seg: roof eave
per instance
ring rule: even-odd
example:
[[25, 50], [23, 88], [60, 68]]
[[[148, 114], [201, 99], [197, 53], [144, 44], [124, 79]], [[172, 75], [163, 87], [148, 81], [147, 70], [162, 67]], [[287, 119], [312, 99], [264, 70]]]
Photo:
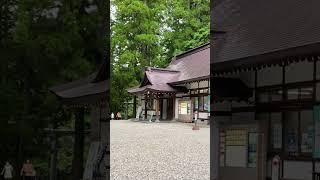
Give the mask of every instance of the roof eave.
[[197, 81], [208, 80], [210, 79], [210, 75], [206, 75], [208, 76], [204, 76], [190, 79], [179, 81], [171, 82], [167, 84], [171, 85], [175, 86], [173, 85], [179, 85], [192, 82]]

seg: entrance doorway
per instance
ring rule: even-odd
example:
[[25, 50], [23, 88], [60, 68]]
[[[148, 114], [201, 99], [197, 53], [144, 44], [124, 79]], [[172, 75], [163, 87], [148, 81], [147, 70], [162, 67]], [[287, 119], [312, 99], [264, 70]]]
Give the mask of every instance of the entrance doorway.
[[163, 98], [165, 99], [161, 99], [160, 103], [161, 113], [161, 119], [164, 120], [172, 120], [174, 116], [173, 117], [174, 113], [174, 99], [172, 98]]

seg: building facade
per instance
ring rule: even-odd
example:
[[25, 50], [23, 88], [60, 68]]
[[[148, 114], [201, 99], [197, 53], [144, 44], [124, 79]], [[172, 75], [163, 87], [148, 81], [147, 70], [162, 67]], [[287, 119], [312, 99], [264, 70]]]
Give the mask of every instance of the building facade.
[[209, 121], [210, 101], [210, 47], [209, 43], [186, 52], [175, 57], [167, 68], [154, 68], [150, 67], [146, 68], [144, 78], [139, 87], [133, 88], [127, 91], [138, 98], [137, 112], [142, 119], [148, 119], [153, 118], [157, 120], [176, 120], [184, 122], [191, 122], [196, 118], [203, 121]]
[[[320, 170], [319, 151], [319, 133], [320, 71], [320, 27], [317, 23], [320, 19], [320, 12], [314, 7], [320, 5], [319, 1], [312, 0], [302, 4], [295, 0], [291, 1], [287, 0], [281, 1], [251, 1], [247, 0], [235, 1], [217, 1], [212, 12], [213, 21], [211, 29], [213, 36], [211, 43], [214, 44], [212, 50], [211, 69], [212, 79], [219, 78], [230, 78], [237, 79], [245, 83], [252, 95], [241, 100], [234, 96], [222, 98], [217, 94], [213, 93], [213, 118], [219, 125], [219, 140], [220, 144], [219, 155], [219, 180], [229, 180], [241, 178], [248, 180], [260, 180], [271, 179], [272, 175], [278, 172], [278, 178], [288, 180], [313, 180]], [[277, 154], [280, 158], [279, 169], [272, 169], [276, 165], [271, 161]], [[214, 93], [218, 87], [213, 81], [212, 87]], [[227, 81], [224, 86], [228, 86]]]

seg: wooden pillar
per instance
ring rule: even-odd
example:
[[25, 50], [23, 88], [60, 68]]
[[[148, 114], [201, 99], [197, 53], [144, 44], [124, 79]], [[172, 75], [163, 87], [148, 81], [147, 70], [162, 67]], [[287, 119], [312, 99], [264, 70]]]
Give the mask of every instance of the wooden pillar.
[[257, 180], [264, 180], [266, 179], [267, 161], [267, 155], [268, 129], [268, 120], [264, 119], [262, 119], [258, 121], [258, 135], [257, 154], [257, 176], [258, 174]]
[[156, 113], [155, 111], [156, 115], [156, 121], [159, 121], [159, 107], [160, 101], [159, 103], [159, 98], [160, 97], [156, 96], [156, 103], [155, 107]]
[[106, 102], [101, 104], [100, 107], [101, 111], [100, 116], [100, 139], [102, 150], [103, 148], [106, 153], [107, 154], [103, 157], [102, 161], [103, 160], [101, 164], [100, 162], [100, 169], [106, 169], [107, 175], [108, 178], [110, 175], [110, 118], [110, 103], [109, 105], [110, 100], [110, 96], [108, 96], [108, 98]]
[[146, 121], [147, 119], [147, 98], [148, 98], [146, 94], [145, 97], [144, 103], [145, 109], [145, 115], [144, 116]]
[[98, 107], [94, 106], [92, 106], [90, 114], [91, 112], [90, 126], [91, 130], [90, 135], [90, 139], [92, 142], [95, 141], [99, 141], [100, 135], [98, 130], [100, 126], [100, 122], [98, 121], [100, 121], [99, 116], [100, 118], [100, 109]]
[[220, 175], [219, 171], [220, 167], [220, 136], [219, 132], [220, 132], [218, 121], [214, 120], [213, 116], [210, 116], [210, 122], [211, 120], [210, 127], [210, 168], [210, 180], [218, 180], [220, 179]]
[[176, 98], [175, 93], [172, 98], [173, 106], [172, 119], [170, 120], [176, 119]]
[[134, 95], [133, 104], [133, 114], [135, 118], [137, 111], [136, 113], [137, 108], [136, 110], [137, 97], [138, 96]]
[[[213, 117], [213, 113], [214, 109], [211, 109], [210, 116], [210, 180], [220, 180], [220, 171], [219, 173], [220, 167], [220, 136], [219, 131], [220, 133], [219, 126], [219, 122], [214, 119]], [[214, 65], [214, 60], [213, 56], [211, 56], [210, 61], [210, 74], [212, 75], [214, 70], [213, 63]], [[214, 44], [213, 41], [213, 30], [211, 31], [210, 29], [210, 41], [211, 45]], [[213, 2], [216, 2], [211, 0], [210, 5], [210, 9], [211, 13], [213, 9]], [[214, 54], [214, 47], [212, 46], [210, 48], [210, 54]], [[213, 91], [214, 87], [211, 87], [210, 92], [211, 90], [210, 94], [213, 96]], [[213, 105], [214, 101], [212, 100], [215, 98], [211, 98], [210, 100], [210, 104]], [[210, 81], [213, 82], [213, 77], [214, 76], [210, 76]], [[214, 86], [214, 84], [211, 85]]]
[[84, 143], [84, 108], [79, 108], [81, 109], [77, 109], [75, 113], [75, 126], [74, 145], [73, 153], [72, 170], [72, 178], [75, 179], [82, 179], [83, 167], [83, 163]]
[[57, 178], [57, 136], [54, 132], [52, 135], [51, 133], [51, 141], [50, 158], [50, 180], [56, 180]]

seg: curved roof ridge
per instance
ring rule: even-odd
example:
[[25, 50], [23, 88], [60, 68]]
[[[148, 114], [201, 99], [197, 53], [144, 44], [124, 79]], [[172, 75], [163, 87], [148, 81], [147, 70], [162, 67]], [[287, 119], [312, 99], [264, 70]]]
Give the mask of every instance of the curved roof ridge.
[[160, 71], [169, 72], [173, 72], [177, 73], [181, 71], [175, 70], [174, 70], [166, 68], [160, 68], [152, 67], [148, 67], [147, 71], [151, 71], [149, 70], [154, 71]]
[[210, 48], [210, 42], [206, 43], [197, 47], [190, 49], [180, 54], [176, 55], [170, 63], [169, 66], [172, 64], [174, 64], [180, 62], [179, 60], [183, 59], [183, 57], [192, 55], [193, 54], [203, 51], [209, 48]]

